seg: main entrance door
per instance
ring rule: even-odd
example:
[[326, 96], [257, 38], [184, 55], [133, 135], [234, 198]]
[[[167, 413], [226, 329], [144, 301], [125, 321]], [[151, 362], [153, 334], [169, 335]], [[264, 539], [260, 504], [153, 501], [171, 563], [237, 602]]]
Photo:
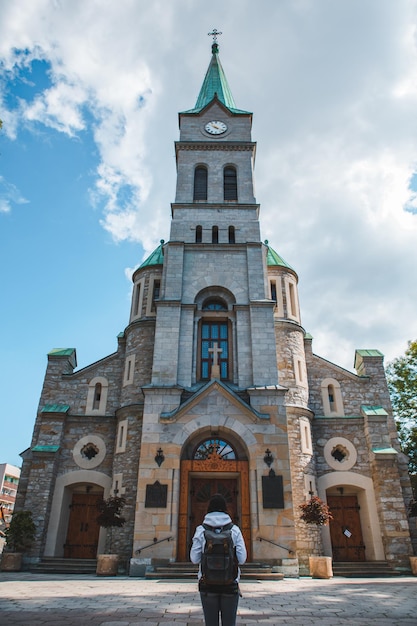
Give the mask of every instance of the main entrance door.
[[177, 561], [188, 561], [192, 539], [196, 526], [201, 523], [207, 511], [207, 505], [210, 498], [214, 493], [222, 493], [228, 505], [228, 511], [234, 522], [240, 526], [248, 552], [248, 560], [251, 560], [251, 537], [249, 496], [248, 461], [224, 460], [214, 454], [203, 460], [185, 460], [181, 462], [180, 501]]
[[214, 494], [219, 493], [223, 495], [227, 503], [227, 510], [234, 523], [240, 525], [237, 502], [238, 490], [237, 486], [238, 482], [237, 478], [195, 478], [191, 477], [190, 502], [190, 535], [193, 536], [196, 528], [202, 522], [207, 511], [208, 502]]
[[74, 493], [72, 497], [66, 543], [64, 547], [64, 557], [67, 558], [91, 559], [96, 557], [98, 544], [99, 532], [100, 528], [96, 520], [99, 512], [97, 508], [97, 501], [102, 498], [96, 494]]
[[330, 530], [333, 556], [333, 560], [337, 562], [344, 561], [365, 561], [365, 546], [363, 542], [358, 502], [356, 495], [346, 496], [329, 496], [327, 498], [327, 503], [334, 518], [330, 523]]

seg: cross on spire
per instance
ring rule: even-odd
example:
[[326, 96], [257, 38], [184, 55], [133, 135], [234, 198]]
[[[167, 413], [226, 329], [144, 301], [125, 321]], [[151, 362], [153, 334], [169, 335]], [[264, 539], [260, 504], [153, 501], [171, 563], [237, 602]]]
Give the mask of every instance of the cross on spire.
[[212, 53], [213, 55], [217, 55], [219, 51], [219, 47], [217, 41], [217, 37], [223, 34], [222, 33], [222, 32], [216, 30], [218, 29], [214, 28], [211, 32], [208, 33], [208, 36], [212, 36], [213, 38], [212, 49]]
[[212, 30], [213, 31], [208, 33], [208, 36], [212, 36], [213, 38], [213, 43], [217, 43], [217, 37], [223, 34], [222, 33], [222, 32], [217, 31], [217, 29], [215, 28]]

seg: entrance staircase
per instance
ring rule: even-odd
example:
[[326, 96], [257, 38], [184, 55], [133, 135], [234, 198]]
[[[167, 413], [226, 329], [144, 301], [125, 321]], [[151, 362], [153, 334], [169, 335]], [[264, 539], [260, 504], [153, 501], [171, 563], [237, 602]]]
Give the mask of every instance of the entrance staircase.
[[[400, 572], [392, 569], [386, 561], [371, 561], [367, 562], [333, 562], [333, 576], [338, 577], [366, 578], [371, 577], [388, 577], [399, 576], [408, 572]], [[67, 574], [96, 574], [97, 559], [77, 559], [49, 557], [44, 557], [40, 562], [30, 568], [33, 573]], [[173, 562], [175, 563], [154, 564], [153, 571], [146, 571], [145, 579], [174, 580], [196, 580], [197, 576], [198, 566], [188, 562]], [[281, 580], [285, 577], [282, 573], [274, 571], [273, 567], [260, 563], [247, 563], [241, 567], [241, 581], [258, 580]]]
[[35, 573], [67, 574], [96, 574], [97, 559], [75, 559], [67, 558], [43, 557], [40, 562], [31, 566], [31, 571]]
[[401, 575], [403, 573], [392, 569], [386, 561], [362, 561], [360, 562], [333, 562], [332, 567], [334, 576], [349, 577], [353, 577], [357, 578], [364, 577], [383, 577], [389, 576], [389, 577]]
[[[145, 579], [174, 580], [197, 580], [198, 565], [187, 562], [182, 563], [176, 562], [162, 565], [154, 565], [154, 571], [147, 571], [145, 575]], [[249, 563], [244, 565], [240, 566], [241, 572], [241, 580], [281, 580], [285, 577], [282, 573], [273, 571], [273, 567], [259, 563]]]

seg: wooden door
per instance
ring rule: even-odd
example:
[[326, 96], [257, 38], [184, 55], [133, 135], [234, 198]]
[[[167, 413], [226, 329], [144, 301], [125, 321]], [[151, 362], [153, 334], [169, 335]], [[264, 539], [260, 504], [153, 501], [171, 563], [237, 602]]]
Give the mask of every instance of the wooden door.
[[356, 561], [365, 561], [365, 546], [363, 542], [358, 501], [356, 495], [350, 496], [327, 496], [327, 503], [334, 518], [330, 523], [330, 530], [333, 556], [333, 560], [337, 562]]
[[101, 496], [86, 494], [74, 493], [72, 497], [66, 543], [64, 547], [64, 558], [96, 558], [97, 552], [99, 533], [100, 528], [96, 520], [99, 513], [97, 506], [97, 501], [101, 500]]
[[227, 504], [227, 510], [233, 522], [239, 525], [238, 509], [237, 504], [237, 478], [191, 478], [190, 503], [190, 542], [194, 534], [196, 527], [201, 524], [207, 511], [208, 502], [214, 494], [219, 493], [224, 496]]
[[[192, 539], [196, 526], [201, 523], [207, 510], [208, 498], [208, 493], [212, 494], [219, 492], [225, 496], [228, 504], [229, 513], [235, 523], [239, 525], [245, 541], [249, 562], [251, 558], [251, 525], [249, 495], [249, 469], [247, 461], [225, 460], [214, 455], [205, 460], [185, 460], [181, 462], [180, 496], [177, 558], [179, 562], [189, 560], [189, 553]], [[220, 474], [218, 479], [216, 473]]]

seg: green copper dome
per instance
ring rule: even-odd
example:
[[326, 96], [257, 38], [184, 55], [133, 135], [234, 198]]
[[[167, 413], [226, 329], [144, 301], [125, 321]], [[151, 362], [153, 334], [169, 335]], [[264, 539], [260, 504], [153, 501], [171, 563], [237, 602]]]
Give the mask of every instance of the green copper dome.
[[294, 271], [295, 271], [281, 256], [268, 245], [268, 240], [265, 240], [265, 244], [267, 247], [267, 266], [279, 266], [286, 267]]
[[212, 49], [212, 57], [198, 97], [194, 108], [183, 113], [198, 113], [216, 98], [233, 113], [250, 114], [249, 112], [237, 109], [227, 80], [218, 55], [218, 44], [213, 42]]
[[140, 266], [139, 269], [150, 266], [159, 265], [163, 264], [164, 257], [163, 250], [164, 240], [161, 240], [159, 245]]

